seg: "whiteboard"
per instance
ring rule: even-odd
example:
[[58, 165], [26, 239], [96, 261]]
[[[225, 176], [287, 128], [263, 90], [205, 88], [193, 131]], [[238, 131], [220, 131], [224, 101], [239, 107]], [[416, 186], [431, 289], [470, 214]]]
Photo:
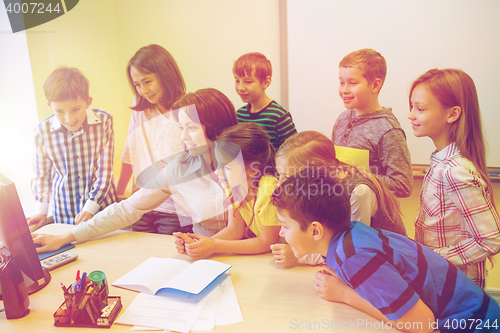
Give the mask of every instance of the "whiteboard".
[[430, 155], [435, 149], [431, 139], [414, 137], [408, 118], [408, 94], [412, 81], [431, 68], [459, 68], [468, 73], [474, 80], [478, 91], [487, 150], [487, 166], [500, 168], [500, 150], [496, 147], [500, 140], [500, 109], [498, 105], [500, 90], [500, 1], [482, 0], [421, 0], [417, 1], [399, 0], [358, 0], [342, 1], [320, 0], [287, 0], [287, 9], [289, 109], [298, 130], [317, 130], [330, 137], [335, 120], [344, 109], [338, 93], [338, 65], [341, 59], [350, 52], [364, 48], [371, 48], [381, 53], [386, 60], [388, 68], [386, 80], [380, 94], [379, 101], [382, 106], [392, 107], [405, 132], [413, 164], [428, 164]]

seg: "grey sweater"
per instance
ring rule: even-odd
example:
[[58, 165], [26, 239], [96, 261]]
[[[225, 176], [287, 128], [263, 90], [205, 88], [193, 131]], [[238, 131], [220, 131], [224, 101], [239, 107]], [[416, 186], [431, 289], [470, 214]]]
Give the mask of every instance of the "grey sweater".
[[332, 140], [336, 146], [341, 146], [369, 150], [369, 154], [370, 172], [378, 176], [385, 185], [399, 197], [407, 197], [411, 194], [413, 186], [413, 175], [412, 175], [410, 154], [407, 146], [405, 134], [391, 108], [383, 108], [383, 109], [359, 116], [356, 116], [354, 110], [346, 110], [337, 119], [332, 132]]

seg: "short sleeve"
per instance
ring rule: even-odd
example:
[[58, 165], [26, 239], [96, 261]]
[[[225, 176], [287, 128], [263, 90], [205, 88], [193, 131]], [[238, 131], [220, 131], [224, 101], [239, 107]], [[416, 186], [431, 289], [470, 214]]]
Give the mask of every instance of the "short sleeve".
[[259, 191], [256, 204], [258, 208], [257, 213], [262, 226], [282, 226], [278, 219], [276, 207], [270, 203], [271, 197], [273, 192], [277, 185], [277, 179], [273, 177], [263, 177], [259, 185]]
[[407, 282], [402, 277], [395, 267], [387, 262], [382, 254], [371, 252], [360, 252], [344, 260], [341, 266], [336, 269], [336, 273], [345, 283], [349, 285], [363, 298], [370, 302], [373, 306], [379, 310], [390, 320], [398, 320], [412, 308], [417, 303], [419, 296]]
[[361, 222], [366, 225], [371, 226], [371, 217], [375, 215], [377, 211], [378, 205], [376, 194], [370, 188], [370, 187], [364, 184], [359, 184], [361, 185], [356, 186], [352, 193], [350, 198], [351, 210], [351, 221], [357, 221]]

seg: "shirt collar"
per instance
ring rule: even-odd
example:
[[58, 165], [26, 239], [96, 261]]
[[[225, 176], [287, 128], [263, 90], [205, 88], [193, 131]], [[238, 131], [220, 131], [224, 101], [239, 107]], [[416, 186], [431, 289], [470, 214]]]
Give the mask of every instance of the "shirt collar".
[[459, 151], [457, 145], [453, 142], [441, 150], [439, 151], [435, 150], [432, 154], [431, 158], [433, 162], [437, 163], [447, 159], [452, 156], [457, 154]]
[[356, 223], [355, 221], [351, 221], [348, 227], [340, 232], [336, 232], [333, 236], [329, 244], [328, 250], [327, 253], [327, 258], [334, 258], [337, 250], [338, 243], [341, 239], [341, 238], [348, 230], [353, 228]]
[[[86, 122], [83, 123], [82, 126], [86, 123], [90, 125], [100, 124], [101, 120], [97, 117], [92, 109], [87, 109], [86, 112]], [[50, 125], [50, 130], [51, 134], [52, 132], [59, 131], [62, 127], [62, 125], [55, 115], [51, 120]]]

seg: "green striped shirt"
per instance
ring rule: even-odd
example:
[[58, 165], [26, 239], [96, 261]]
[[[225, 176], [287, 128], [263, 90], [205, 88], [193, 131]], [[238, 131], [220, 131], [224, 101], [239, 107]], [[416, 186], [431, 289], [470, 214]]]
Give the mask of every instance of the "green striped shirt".
[[260, 111], [255, 113], [250, 112], [251, 107], [250, 103], [237, 110], [237, 118], [239, 123], [248, 122], [253, 122], [263, 127], [270, 136], [270, 140], [276, 151], [287, 138], [296, 134], [297, 132], [290, 113], [283, 108], [283, 107], [273, 100], [273, 101]]

